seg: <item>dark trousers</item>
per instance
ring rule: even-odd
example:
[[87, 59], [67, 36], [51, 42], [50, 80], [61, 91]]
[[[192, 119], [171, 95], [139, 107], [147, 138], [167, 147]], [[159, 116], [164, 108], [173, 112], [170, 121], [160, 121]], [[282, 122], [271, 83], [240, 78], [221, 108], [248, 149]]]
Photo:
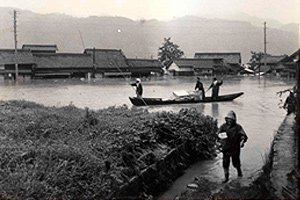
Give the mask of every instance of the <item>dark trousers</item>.
[[202, 93], [203, 97], [202, 95], [203, 99], [205, 98], [205, 93], [204, 88], [202, 91], [201, 89]]
[[233, 154], [228, 152], [224, 152], [223, 155], [223, 167], [224, 169], [228, 169], [230, 165], [230, 158], [232, 161], [232, 163], [235, 168], [239, 169], [241, 165], [240, 162], [240, 153], [237, 153]]

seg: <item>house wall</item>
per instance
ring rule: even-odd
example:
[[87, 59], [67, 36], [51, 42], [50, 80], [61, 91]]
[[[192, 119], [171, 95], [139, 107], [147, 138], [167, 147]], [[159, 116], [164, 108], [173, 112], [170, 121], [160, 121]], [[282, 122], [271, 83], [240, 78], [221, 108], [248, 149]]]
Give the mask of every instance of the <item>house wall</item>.
[[213, 70], [212, 69], [200, 68], [195, 68], [194, 70], [194, 74], [197, 76], [212, 76], [213, 74]]
[[150, 76], [153, 71], [151, 68], [135, 68], [131, 67], [130, 69], [132, 76], [137, 77], [146, 76]]
[[194, 71], [171, 71], [170, 73], [175, 76], [194, 76], [194, 74], [195, 76]]
[[168, 71], [179, 71], [179, 67], [177, 66], [178, 65], [173, 62], [170, 66], [169, 65]]
[[88, 73], [93, 73], [94, 71], [93, 67], [92, 58], [90, 55], [84, 54], [36, 54], [35, 57], [36, 65], [34, 69], [34, 77], [86, 77]]

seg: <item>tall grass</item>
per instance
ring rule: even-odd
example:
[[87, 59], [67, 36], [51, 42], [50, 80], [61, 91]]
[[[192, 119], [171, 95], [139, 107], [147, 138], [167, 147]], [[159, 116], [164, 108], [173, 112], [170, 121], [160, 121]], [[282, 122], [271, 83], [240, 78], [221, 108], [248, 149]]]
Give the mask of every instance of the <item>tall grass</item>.
[[79, 109], [72, 105], [60, 108], [48, 107], [25, 101], [10, 101], [0, 103], [0, 137], [1, 141], [0, 150], [0, 192], [2, 198], [8, 198], [59, 199], [102, 199], [118, 190], [120, 186], [138, 174], [149, 165], [163, 157], [167, 150], [184, 141], [189, 140], [196, 142], [200, 153], [203, 157], [208, 158], [214, 154], [215, 132], [217, 128], [217, 122], [210, 117], [203, 115], [194, 109], [184, 109], [177, 113], [168, 112], [152, 113], [139, 109], [130, 109], [126, 106], [114, 107], [95, 111], [87, 109]]

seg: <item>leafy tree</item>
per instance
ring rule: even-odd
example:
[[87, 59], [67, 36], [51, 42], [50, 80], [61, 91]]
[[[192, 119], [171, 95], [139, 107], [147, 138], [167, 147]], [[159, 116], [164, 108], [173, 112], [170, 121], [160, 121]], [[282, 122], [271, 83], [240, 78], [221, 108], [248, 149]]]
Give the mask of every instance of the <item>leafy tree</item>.
[[[251, 66], [251, 69], [255, 70], [254, 68], [258, 69], [262, 64], [262, 62], [264, 57], [264, 53], [262, 52], [257, 52], [251, 51], [252, 56], [251, 57], [250, 61], [249, 62]], [[268, 53], [267, 56], [269, 55]]]
[[169, 67], [174, 59], [182, 57], [184, 54], [184, 52], [178, 48], [180, 47], [169, 40], [171, 40], [171, 37], [167, 38], [164, 38], [164, 41], [163, 46], [159, 47], [158, 58], [159, 61], [162, 62], [165, 67]]

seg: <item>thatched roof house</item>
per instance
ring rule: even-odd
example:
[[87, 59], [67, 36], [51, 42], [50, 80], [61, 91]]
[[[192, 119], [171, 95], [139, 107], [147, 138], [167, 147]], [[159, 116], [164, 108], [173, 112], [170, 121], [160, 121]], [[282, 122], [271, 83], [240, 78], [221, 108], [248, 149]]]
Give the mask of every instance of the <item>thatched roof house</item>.
[[226, 68], [227, 66], [227, 70], [232, 73], [237, 73], [241, 71], [242, 69], [241, 65], [242, 61], [241, 54], [238, 52], [204, 52], [202, 53], [195, 53], [194, 58], [211, 59], [215, 58], [216, 59], [223, 59], [224, 65]]
[[168, 69], [169, 72], [174, 75], [195, 75], [200, 76], [209, 75], [213, 75], [214, 69], [219, 66], [222, 65], [222, 59], [202, 59], [188, 58], [184, 58], [182, 59], [177, 59], [173, 61], [173, 62]]
[[[15, 64], [15, 50], [13, 49], [0, 49], [0, 65], [6, 65]], [[17, 52], [17, 63], [20, 64], [32, 64], [34, 63], [34, 59], [33, 56], [29, 50], [18, 49]]]
[[163, 66], [158, 60], [154, 59], [134, 59], [130, 58], [132, 59], [127, 59], [130, 66], [130, 70], [132, 74], [132, 76], [140, 77], [143, 76], [148, 76], [152, 74], [161, 74], [163, 71]]
[[275, 64], [274, 69], [276, 71], [274, 71], [277, 75], [284, 76], [294, 77], [296, 76], [297, 68], [297, 62], [299, 59], [299, 50], [297, 50], [289, 56], [287, 56]]
[[0, 74], [4, 74], [6, 76], [11, 75], [15, 76], [15, 66], [16, 60], [18, 64], [18, 71], [19, 75], [31, 75], [32, 73], [32, 69], [34, 65], [34, 58], [30, 51], [28, 50], [18, 49], [17, 52], [17, 60], [15, 58], [15, 50], [13, 49], [0, 49]]
[[54, 54], [35, 54], [35, 60], [36, 64], [35, 69], [35, 75], [38, 76], [77, 76], [84, 77], [84, 73], [85, 74], [89, 72], [92, 73], [93, 71], [93, 64], [91, 55], [87, 54], [64, 53], [58, 53]]
[[118, 76], [131, 75], [131, 73], [129, 69], [129, 65], [128, 65], [126, 56], [123, 54], [122, 50], [112, 49], [91, 49], [87, 48], [89, 49], [85, 49], [84, 53], [92, 56], [92, 59], [95, 66], [96, 72], [97, 73], [101, 74], [104, 76]]
[[[272, 71], [275, 67], [276, 64], [287, 57], [289, 57], [286, 55], [263, 55], [261, 58], [261, 59], [254, 63], [255, 66], [253, 67], [254, 71], [258, 73], [259, 71], [264, 73], [268, 73]], [[265, 61], [266, 59], [266, 65], [264, 65]]]
[[241, 64], [241, 54], [238, 52], [205, 52], [201, 53], [195, 53], [194, 58], [222, 58], [224, 62], [224, 63], [233, 64]]

